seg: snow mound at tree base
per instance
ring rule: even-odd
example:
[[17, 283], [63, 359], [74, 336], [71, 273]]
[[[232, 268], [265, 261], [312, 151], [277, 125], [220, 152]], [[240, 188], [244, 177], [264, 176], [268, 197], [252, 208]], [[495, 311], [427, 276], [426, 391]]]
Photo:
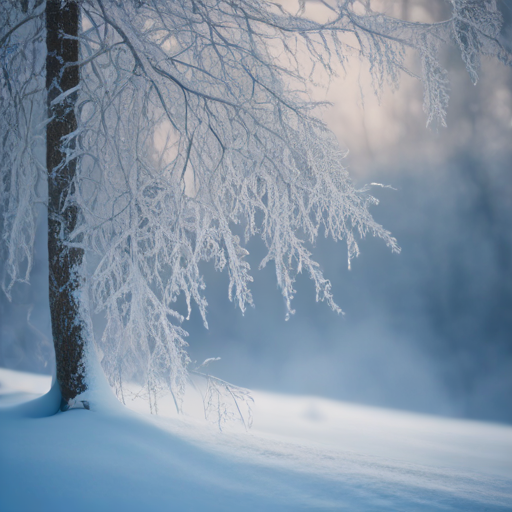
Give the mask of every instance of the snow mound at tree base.
[[[15, 417], [0, 408], [0, 508], [1, 512], [120, 511], [295, 511], [299, 510], [408, 511], [458, 510], [463, 511], [510, 511], [512, 507], [512, 427], [432, 417], [347, 404], [311, 397], [297, 397], [255, 392], [254, 429], [247, 432], [236, 428], [223, 432], [193, 416], [177, 416], [168, 411], [167, 417], [152, 416], [124, 408], [94, 411], [78, 409], [42, 418]], [[23, 400], [22, 393], [41, 393], [49, 389], [49, 380], [0, 369], [0, 406]]]

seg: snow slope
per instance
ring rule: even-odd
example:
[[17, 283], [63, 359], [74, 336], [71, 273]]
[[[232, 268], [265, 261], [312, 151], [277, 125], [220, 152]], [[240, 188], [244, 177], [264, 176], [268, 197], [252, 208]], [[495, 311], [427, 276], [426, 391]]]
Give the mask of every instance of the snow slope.
[[0, 369], [0, 508], [1, 512], [118, 511], [297, 511], [301, 510], [378, 511], [512, 511], [512, 427], [500, 425], [440, 418], [354, 405], [311, 397], [298, 397], [255, 392], [254, 427], [248, 432], [234, 427], [224, 432], [200, 419], [192, 404], [188, 415], [177, 416], [163, 404], [161, 417], [142, 413], [143, 403], [136, 400], [130, 404], [132, 410], [116, 405], [96, 411], [73, 410], [50, 417], [30, 418], [12, 414], [11, 406], [45, 392], [51, 386], [49, 378]]

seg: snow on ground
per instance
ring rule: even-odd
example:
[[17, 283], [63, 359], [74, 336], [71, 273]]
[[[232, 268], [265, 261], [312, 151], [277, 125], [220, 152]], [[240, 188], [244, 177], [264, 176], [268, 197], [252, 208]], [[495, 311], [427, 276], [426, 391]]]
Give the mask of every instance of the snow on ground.
[[233, 426], [222, 431], [202, 420], [199, 404], [190, 398], [187, 413], [178, 417], [164, 400], [160, 408], [161, 417], [145, 413], [146, 405], [140, 400], [130, 401], [130, 409], [115, 405], [95, 411], [72, 410], [49, 417], [30, 418], [12, 414], [12, 406], [46, 392], [50, 386], [49, 378], [0, 369], [0, 510], [28, 512], [91, 511], [127, 512], [152, 511], [340, 511], [512, 511], [512, 426], [449, 419], [361, 406], [317, 398], [254, 392], [254, 426], [249, 432]]

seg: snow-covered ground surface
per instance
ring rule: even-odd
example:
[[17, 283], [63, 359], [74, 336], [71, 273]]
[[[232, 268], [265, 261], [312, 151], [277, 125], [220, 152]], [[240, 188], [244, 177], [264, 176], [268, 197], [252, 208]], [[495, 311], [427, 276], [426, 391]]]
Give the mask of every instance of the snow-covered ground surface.
[[47, 417], [35, 418], [13, 413], [13, 406], [46, 392], [50, 386], [50, 378], [0, 369], [0, 510], [28, 512], [88, 511], [93, 512], [221, 511], [225, 512], [323, 510], [358, 511], [512, 511], [512, 427], [508, 426], [442, 418], [361, 406], [311, 397], [301, 397], [255, 392], [254, 425], [249, 432], [235, 426], [220, 431], [200, 418], [198, 404], [190, 399], [188, 414], [178, 416], [163, 402], [160, 416], [152, 416], [144, 412], [146, 406], [139, 399], [130, 403], [130, 409], [115, 405], [90, 411], [77, 409]]

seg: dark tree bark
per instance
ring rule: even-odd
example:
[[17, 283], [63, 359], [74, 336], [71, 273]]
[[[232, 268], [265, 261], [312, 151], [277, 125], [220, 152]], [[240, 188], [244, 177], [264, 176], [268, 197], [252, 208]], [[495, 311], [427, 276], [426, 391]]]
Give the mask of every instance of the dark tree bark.
[[75, 158], [65, 157], [75, 148], [76, 140], [72, 134], [76, 131], [77, 123], [74, 109], [78, 91], [67, 93], [79, 85], [79, 70], [78, 66], [79, 50], [77, 37], [79, 25], [79, 7], [77, 1], [48, 0], [46, 6], [47, 49], [46, 78], [48, 114], [50, 121], [47, 126], [48, 219], [49, 285], [52, 332], [56, 355], [57, 377], [63, 398], [61, 409], [66, 409], [75, 397], [86, 390], [84, 356], [86, 337], [86, 326], [80, 315], [77, 294], [82, 286], [78, 272], [83, 260], [83, 249], [69, 246], [70, 236], [76, 225], [79, 213], [76, 206], [67, 202], [68, 197], [73, 194], [77, 162]]

